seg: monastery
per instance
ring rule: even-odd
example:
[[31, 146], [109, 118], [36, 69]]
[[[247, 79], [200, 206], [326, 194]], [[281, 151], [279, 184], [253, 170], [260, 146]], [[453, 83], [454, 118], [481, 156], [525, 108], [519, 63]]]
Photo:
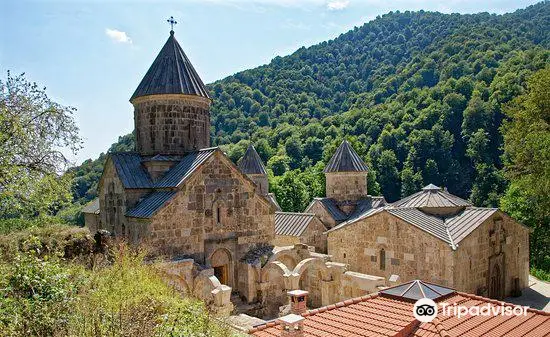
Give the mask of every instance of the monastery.
[[[482, 301], [480, 296], [498, 299], [519, 294], [528, 284], [529, 262], [529, 230], [498, 209], [477, 207], [439, 187], [430, 184], [414, 194], [394, 203], [387, 203], [383, 196], [370, 196], [367, 190], [367, 165], [347, 141], [343, 141], [325, 167], [326, 197], [314, 199], [303, 213], [282, 212], [274, 195], [270, 194], [266, 168], [251, 144], [240, 161], [234, 164], [219, 148], [210, 145], [210, 109], [212, 102], [207, 89], [175, 37], [173, 30], [130, 99], [133, 105], [136, 141], [135, 152], [109, 153], [98, 188], [98, 198], [84, 209], [86, 225], [91, 231], [105, 230], [132, 243], [146, 243], [155, 255], [162, 256], [167, 279], [180, 291], [203, 299], [213, 311], [223, 315], [239, 312], [265, 319], [277, 318], [292, 311], [299, 318], [294, 323], [298, 332], [304, 326], [319, 329], [317, 318], [336, 315], [345, 308], [360, 308], [372, 312], [382, 303], [396, 305], [395, 315], [407, 305], [401, 303], [395, 289], [408, 285], [439, 287], [436, 291], [457, 301]], [[411, 315], [399, 314], [386, 329], [398, 326], [413, 330]], [[274, 323], [250, 330], [257, 336], [292, 336], [273, 332]], [[306, 306], [312, 309], [325, 307], [305, 314]], [[433, 325], [422, 329], [430, 331], [439, 328]], [[329, 306], [339, 302], [344, 303], [336, 309]], [[295, 311], [298, 301], [303, 308]]]

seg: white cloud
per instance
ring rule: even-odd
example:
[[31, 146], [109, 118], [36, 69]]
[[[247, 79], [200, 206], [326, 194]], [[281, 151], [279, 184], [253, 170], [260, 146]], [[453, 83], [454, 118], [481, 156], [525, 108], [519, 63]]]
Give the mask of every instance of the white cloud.
[[117, 43], [123, 43], [132, 44], [132, 39], [128, 36], [126, 32], [120, 31], [115, 29], [111, 29], [107, 28], [106, 30], [105, 28], [105, 34], [113, 41]]
[[348, 7], [350, 3], [350, 1], [348, 0], [329, 0], [327, 3], [327, 9], [334, 11], [341, 10], [342, 10]]

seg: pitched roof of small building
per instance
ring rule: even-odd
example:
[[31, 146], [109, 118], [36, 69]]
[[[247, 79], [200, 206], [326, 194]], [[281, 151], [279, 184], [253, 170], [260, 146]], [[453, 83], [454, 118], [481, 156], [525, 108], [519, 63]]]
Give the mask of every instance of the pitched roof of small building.
[[338, 148], [326, 166], [324, 170], [325, 173], [342, 172], [367, 172], [368, 168], [364, 161], [362, 160], [352, 147], [345, 139]]
[[319, 202], [326, 210], [333, 219], [338, 223], [352, 221], [365, 216], [370, 210], [375, 209], [382, 207], [386, 205], [386, 201], [384, 197], [380, 196], [368, 196], [364, 198], [357, 201], [355, 206], [355, 210], [349, 214], [344, 213], [338, 206], [337, 201], [331, 198], [315, 198], [306, 209], [306, 213], [315, 202]]
[[266, 175], [267, 173], [264, 165], [260, 157], [254, 147], [252, 143], [250, 143], [243, 157], [239, 160], [238, 164], [238, 168], [240, 169], [242, 173], [249, 174], [262, 174]]
[[94, 214], [98, 214], [100, 213], [100, 209], [99, 198], [95, 198], [95, 199], [86, 204], [84, 208], [82, 209], [82, 213]]
[[117, 153], [111, 153], [110, 156], [114, 164], [117, 174], [125, 188], [132, 189], [142, 189], [153, 188], [153, 183], [147, 171], [143, 166], [141, 162], [141, 158], [139, 154], [134, 152], [121, 152]]
[[451, 194], [439, 187], [432, 184], [429, 184], [420, 191], [393, 203], [392, 206], [397, 207], [437, 208], [446, 207], [464, 207], [471, 206], [471, 203], [457, 196]]
[[[304, 319], [303, 337], [331, 336], [340, 337], [363, 336], [422, 336], [426, 337], [439, 336], [455, 337], [464, 336], [547, 336], [550, 329], [550, 313], [538, 310], [527, 309], [527, 315], [511, 316], [496, 315], [492, 316], [469, 316], [458, 318], [456, 313], [451, 310], [448, 315], [440, 309], [436, 317], [432, 322], [422, 323], [414, 318], [413, 309], [416, 296], [415, 291], [424, 292], [437, 303], [459, 304], [469, 308], [487, 306], [497, 308], [502, 305], [506, 307], [516, 307], [515, 305], [470, 294], [458, 292], [452, 289], [419, 281], [413, 281], [381, 292], [347, 300], [342, 302], [307, 311], [301, 315]], [[281, 336], [282, 331], [277, 322], [273, 321], [254, 327], [248, 333], [258, 337], [277, 337]]]
[[162, 208], [177, 192], [175, 191], [154, 191], [145, 196], [135, 207], [127, 212], [126, 216], [130, 217], [139, 218], [150, 218]]
[[168, 39], [133, 94], [130, 100], [143, 96], [163, 94], [180, 94], [193, 95], [210, 98], [207, 89], [175, 37], [172, 30]]
[[280, 212], [275, 212], [275, 235], [296, 236], [301, 236], [311, 222], [315, 218], [315, 214], [307, 213]]

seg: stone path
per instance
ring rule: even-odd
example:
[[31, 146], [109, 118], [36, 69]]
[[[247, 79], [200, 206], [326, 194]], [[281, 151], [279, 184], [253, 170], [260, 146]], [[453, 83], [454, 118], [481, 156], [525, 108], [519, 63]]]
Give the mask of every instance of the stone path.
[[522, 292], [522, 296], [518, 297], [509, 297], [504, 300], [507, 302], [527, 306], [532, 308], [546, 311], [550, 313], [550, 283], [536, 279], [536, 278], [530, 275], [529, 278], [529, 288], [524, 289]]

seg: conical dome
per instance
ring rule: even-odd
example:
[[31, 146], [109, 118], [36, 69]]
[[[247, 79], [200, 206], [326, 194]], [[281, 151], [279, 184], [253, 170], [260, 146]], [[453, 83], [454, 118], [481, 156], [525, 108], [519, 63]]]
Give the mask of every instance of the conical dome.
[[132, 96], [130, 100], [143, 96], [163, 94], [180, 94], [193, 95], [210, 98], [204, 84], [197, 73], [178, 42], [174, 36], [174, 32], [172, 30], [168, 39]]
[[241, 171], [246, 174], [267, 174], [263, 163], [260, 157], [251, 143], [247, 149], [244, 155], [239, 162], [238, 166]]
[[352, 147], [345, 139], [337, 149], [335, 153], [325, 168], [324, 173], [340, 172], [367, 172], [368, 168], [364, 161], [362, 160]]

